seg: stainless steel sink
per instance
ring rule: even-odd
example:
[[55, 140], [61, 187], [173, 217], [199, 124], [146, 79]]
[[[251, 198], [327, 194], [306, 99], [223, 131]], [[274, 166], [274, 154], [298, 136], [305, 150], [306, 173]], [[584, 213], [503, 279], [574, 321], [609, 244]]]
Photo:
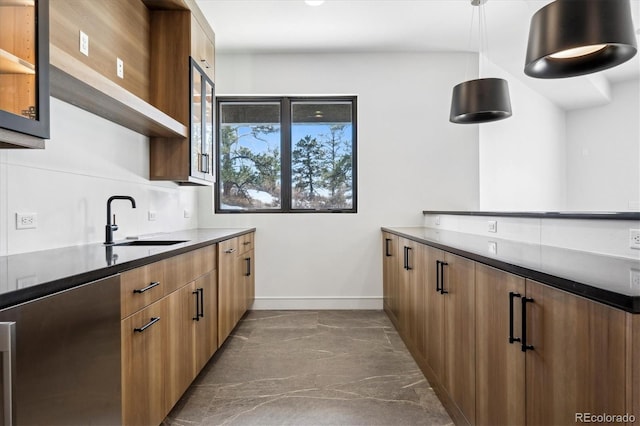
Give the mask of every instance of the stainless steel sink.
[[114, 246], [165, 246], [177, 244], [186, 242], [189, 240], [135, 240], [129, 241], [114, 244]]

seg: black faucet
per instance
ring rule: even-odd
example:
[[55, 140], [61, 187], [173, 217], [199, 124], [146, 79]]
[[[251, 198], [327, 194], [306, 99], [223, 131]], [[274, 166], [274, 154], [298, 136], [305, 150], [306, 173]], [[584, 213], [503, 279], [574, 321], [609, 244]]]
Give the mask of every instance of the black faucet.
[[107, 222], [105, 230], [105, 245], [113, 245], [113, 232], [119, 229], [115, 221], [115, 215], [113, 215], [113, 225], [111, 222], [111, 202], [116, 199], [124, 200], [128, 200], [132, 203], [132, 208], [136, 208], [136, 203], [133, 197], [127, 196], [111, 196], [107, 202]]

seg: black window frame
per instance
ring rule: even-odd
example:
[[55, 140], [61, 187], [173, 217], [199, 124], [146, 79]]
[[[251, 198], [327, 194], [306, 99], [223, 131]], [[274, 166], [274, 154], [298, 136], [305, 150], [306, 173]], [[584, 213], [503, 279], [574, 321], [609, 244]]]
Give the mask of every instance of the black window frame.
[[[357, 213], [358, 200], [357, 193], [358, 180], [357, 141], [357, 95], [348, 95], [345, 96], [216, 96], [216, 123], [217, 131], [215, 156], [216, 166], [216, 181], [214, 187], [214, 210], [216, 214], [278, 213]], [[292, 113], [291, 105], [296, 102], [350, 102], [352, 108], [351, 112], [352, 118], [351, 150], [352, 162], [352, 208], [345, 208], [301, 209], [292, 207], [292, 184], [291, 161], [292, 146], [291, 133], [291, 119]], [[221, 209], [220, 185], [221, 181], [220, 174], [220, 166], [221, 120], [223, 116], [221, 112], [221, 104], [234, 102], [241, 103], [280, 103], [280, 117], [281, 133], [280, 143], [281, 177], [281, 208], [259, 209]]]

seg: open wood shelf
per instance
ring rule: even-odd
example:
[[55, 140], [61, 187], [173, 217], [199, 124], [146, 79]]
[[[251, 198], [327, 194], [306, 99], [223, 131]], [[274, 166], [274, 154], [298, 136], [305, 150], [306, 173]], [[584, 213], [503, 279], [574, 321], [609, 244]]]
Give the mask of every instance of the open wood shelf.
[[35, 74], [35, 65], [32, 64], [0, 48], [0, 74]]
[[188, 137], [188, 128], [181, 123], [120, 86], [54, 45], [50, 44], [50, 85], [51, 96], [58, 98], [144, 135], [149, 136], [167, 138]]

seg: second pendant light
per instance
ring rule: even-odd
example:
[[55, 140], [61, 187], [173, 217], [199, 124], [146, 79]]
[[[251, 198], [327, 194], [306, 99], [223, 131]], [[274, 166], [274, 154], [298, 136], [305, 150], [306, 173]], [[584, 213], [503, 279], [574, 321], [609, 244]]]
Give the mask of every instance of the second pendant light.
[[[453, 89], [450, 117], [450, 122], [458, 124], [468, 124], [490, 122], [507, 118], [512, 115], [508, 84], [506, 80], [497, 78], [481, 78], [463, 82], [457, 85]], [[471, 0], [472, 6], [479, 6], [479, 25], [480, 43], [479, 56], [482, 56], [483, 34], [483, 5], [488, 0]]]

